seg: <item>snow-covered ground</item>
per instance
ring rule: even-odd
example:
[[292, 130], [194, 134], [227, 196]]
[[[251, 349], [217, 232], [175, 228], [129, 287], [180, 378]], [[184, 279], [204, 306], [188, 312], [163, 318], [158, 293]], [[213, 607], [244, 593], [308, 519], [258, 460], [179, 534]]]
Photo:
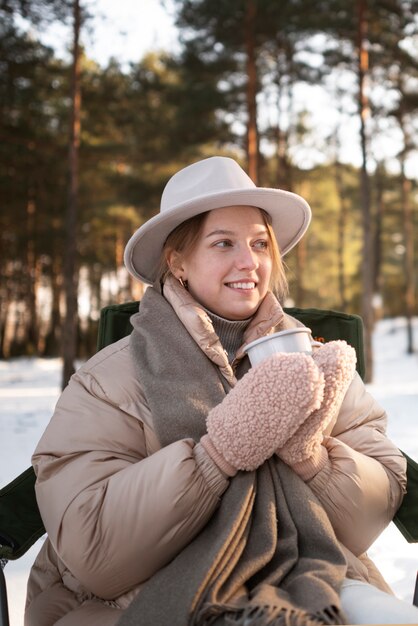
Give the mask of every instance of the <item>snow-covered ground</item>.
[[[22, 358], [0, 363], [0, 438], [3, 444], [0, 462], [0, 486], [4, 486], [29, 466], [32, 452], [51, 415], [59, 393], [61, 372], [59, 360]], [[369, 386], [370, 390], [386, 409], [389, 415], [388, 433], [399, 447], [414, 458], [418, 459], [418, 353], [409, 356], [405, 352], [406, 340], [405, 321], [401, 319], [379, 321], [374, 337], [375, 371], [374, 383]], [[408, 544], [392, 523], [371, 547], [369, 554], [377, 564], [397, 595], [411, 602], [418, 566], [418, 544]], [[19, 560], [8, 564], [5, 570], [8, 590], [11, 626], [22, 626], [26, 584], [30, 567], [41, 544], [42, 539]], [[415, 336], [418, 345], [418, 318], [415, 322]]]

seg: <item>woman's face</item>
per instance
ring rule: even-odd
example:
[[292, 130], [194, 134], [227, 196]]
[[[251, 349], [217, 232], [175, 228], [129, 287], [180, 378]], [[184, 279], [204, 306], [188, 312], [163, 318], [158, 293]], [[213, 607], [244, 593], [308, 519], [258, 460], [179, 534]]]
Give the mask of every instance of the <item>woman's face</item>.
[[263, 217], [259, 209], [249, 206], [231, 206], [210, 211], [204, 223], [197, 243], [192, 252], [181, 257], [175, 275], [187, 281], [189, 291], [193, 297], [205, 307], [217, 315], [232, 320], [246, 319], [255, 313], [268, 290], [272, 269], [272, 261], [269, 236]]

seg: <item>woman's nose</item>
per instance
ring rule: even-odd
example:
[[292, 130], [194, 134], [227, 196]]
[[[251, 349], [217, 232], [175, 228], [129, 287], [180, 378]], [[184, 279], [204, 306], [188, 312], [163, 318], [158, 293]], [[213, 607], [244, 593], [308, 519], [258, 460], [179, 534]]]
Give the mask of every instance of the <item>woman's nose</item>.
[[236, 260], [236, 265], [238, 269], [249, 269], [251, 270], [257, 268], [257, 258], [256, 254], [253, 249], [249, 246], [244, 246], [238, 250]]

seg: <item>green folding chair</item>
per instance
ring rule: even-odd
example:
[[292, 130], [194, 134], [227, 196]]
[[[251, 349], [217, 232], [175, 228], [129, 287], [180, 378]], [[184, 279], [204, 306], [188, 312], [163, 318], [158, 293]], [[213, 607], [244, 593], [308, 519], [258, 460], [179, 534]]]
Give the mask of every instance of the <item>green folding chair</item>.
[[[31, 466], [9, 484], [0, 490], [0, 586], [0, 626], [9, 626], [7, 598], [3, 569], [8, 560], [18, 559], [46, 532], [38, 509], [34, 488], [36, 476]], [[338, 339], [343, 339], [355, 348], [357, 355], [357, 370], [363, 379], [365, 371], [362, 319], [358, 316], [330, 310], [287, 308], [286, 312], [298, 319], [311, 329], [315, 339], [322, 342]], [[124, 304], [108, 306], [102, 309], [99, 324], [97, 349], [99, 350], [131, 333], [132, 329], [130, 318], [139, 309], [139, 302], [129, 302]], [[393, 521], [408, 542], [418, 542], [418, 464], [405, 454], [407, 462], [407, 493], [400, 508], [397, 512]], [[418, 606], [418, 578], [413, 602]]]

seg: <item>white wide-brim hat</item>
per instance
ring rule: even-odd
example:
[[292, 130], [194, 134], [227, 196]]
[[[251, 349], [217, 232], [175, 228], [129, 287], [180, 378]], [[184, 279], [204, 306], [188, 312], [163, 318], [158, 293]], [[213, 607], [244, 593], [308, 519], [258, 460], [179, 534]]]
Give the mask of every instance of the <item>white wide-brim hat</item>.
[[308, 228], [311, 218], [311, 210], [307, 202], [297, 194], [279, 189], [257, 187], [236, 161], [228, 157], [214, 156], [195, 163], [174, 174], [167, 184], [162, 194], [160, 212], [146, 222], [135, 232], [126, 245], [124, 257], [125, 264], [131, 275], [148, 284], [153, 284], [157, 276], [164, 244], [169, 234], [184, 221], [198, 214], [222, 207], [249, 205], [263, 209], [270, 215], [274, 231], [282, 256], [295, 246]]

